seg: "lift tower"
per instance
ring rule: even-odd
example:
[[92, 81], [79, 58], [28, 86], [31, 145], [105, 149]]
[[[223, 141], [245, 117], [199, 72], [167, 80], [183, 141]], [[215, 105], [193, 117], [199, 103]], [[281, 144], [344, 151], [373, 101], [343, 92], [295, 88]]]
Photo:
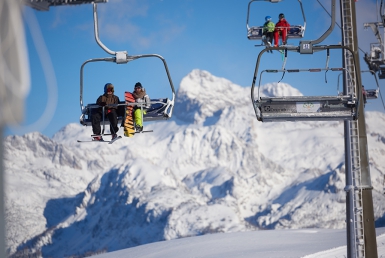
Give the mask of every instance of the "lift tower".
[[[358, 45], [356, 23], [356, 19], [355, 0], [340, 0], [340, 4], [343, 46], [350, 48], [352, 52], [343, 50], [343, 64], [346, 69], [344, 73], [344, 85], [348, 85], [348, 79], [353, 86], [350, 90], [346, 86], [344, 91], [353, 90], [356, 96], [360, 96], [358, 111], [359, 115], [357, 120], [349, 121], [344, 121], [345, 140], [346, 188], [346, 203], [347, 213], [346, 217], [347, 225], [347, 257], [365, 257], [378, 258], [374, 221], [372, 193], [372, 188], [370, 174], [364, 111], [362, 97], [362, 88], [361, 75], [354, 70], [360, 71], [360, 65], [358, 61], [354, 66], [354, 59], [358, 60]], [[347, 78], [347, 72], [352, 76]]]

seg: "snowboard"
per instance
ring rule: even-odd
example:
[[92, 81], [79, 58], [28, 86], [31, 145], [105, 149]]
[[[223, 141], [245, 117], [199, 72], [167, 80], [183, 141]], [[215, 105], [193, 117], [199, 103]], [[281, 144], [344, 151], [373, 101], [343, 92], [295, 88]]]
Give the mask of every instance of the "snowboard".
[[136, 102], [131, 92], [125, 92], [125, 101], [127, 105], [126, 106], [125, 112], [124, 131], [124, 136], [129, 137], [130, 137], [134, 136], [135, 132], [134, 126], [133, 115], [133, 108], [134, 106], [128, 104]]

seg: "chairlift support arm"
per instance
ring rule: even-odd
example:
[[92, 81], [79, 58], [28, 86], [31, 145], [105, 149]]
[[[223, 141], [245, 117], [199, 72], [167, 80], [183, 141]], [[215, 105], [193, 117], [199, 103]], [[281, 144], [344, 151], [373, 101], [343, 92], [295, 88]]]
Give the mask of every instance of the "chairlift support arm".
[[319, 38], [315, 40], [305, 41], [301, 41], [300, 44], [300, 53], [303, 54], [313, 54], [315, 46], [313, 46], [320, 43], [330, 35], [333, 30], [334, 29], [336, 16], [335, 11], [335, 0], [332, 0], [331, 7], [332, 12], [331, 19], [331, 24], [327, 31]]

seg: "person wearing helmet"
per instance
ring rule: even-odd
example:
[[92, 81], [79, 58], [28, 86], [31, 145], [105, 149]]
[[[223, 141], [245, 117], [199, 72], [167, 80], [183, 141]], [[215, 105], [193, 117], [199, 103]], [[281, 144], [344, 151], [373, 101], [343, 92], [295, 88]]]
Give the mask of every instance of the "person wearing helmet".
[[144, 105], [139, 105], [134, 107], [134, 114], [135, 128], [137, 132], [141, 132], [143, 129], [143, 123], [142, 118], [145, 113], [146, 115], [146, 110], [151, 107], [150, 100], [150, 99], [141, 83], [137, 82], [134, 87], [134, 92], [132, 93], [135, 99], [135, 102], [143, 104]]
[[275, 25], [271, 20], [273, 19], [269, 16], [266, 16], [265, 18], [265, 22], [263, 26], [262, 33], [263, 34], [262, 38], [265, 45], [271, 46], [273, 41], [273, 37], [275, 26]]
[[287, 22], [283, 13], [279, 14], [279, 21], [275, 24], [274, 37], [274, 42], [275, 42], [274, 46], [277, 47], [278, 47], [279, 43], [279, 34], [280, 36], [281, 34], [283, 46], [287, 44], [287, 37], [288, 29], [290, 29], [290, 24]]
[[[92, 127], [94, 136], [93, 139], [95, 141], [103, 141], [101, 134], [101, 128], [100, 123], [103, 116], [107, 116], [107, 117], [110, 122], [110, 132], [113, 140], [117, 137], [117, 133], [119, 129], [117, 125], [118, 121], [117, 115], [117, 111], [118, 107], [116, 106], [120, 101], [118, 96], [114, 95], [114, 87], [112, 83], [107, 83], [104, 87], [104, 94], [98, 97], [96, 104], [101, 107], [93, 110], [92, 117]], [[104, 106], [104, 115], [102, 112]]]

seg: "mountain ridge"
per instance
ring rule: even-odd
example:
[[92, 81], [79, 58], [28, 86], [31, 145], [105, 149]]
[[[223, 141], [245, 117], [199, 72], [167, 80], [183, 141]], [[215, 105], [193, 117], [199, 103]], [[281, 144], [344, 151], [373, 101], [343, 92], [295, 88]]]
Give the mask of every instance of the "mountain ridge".
[[[90, 137], [90, 129], [77, 124], [69, 124], [54, 135], [52, 139], [35, 132], [24, 136], [10, 136], [5, 138], [5, 160], [7, 187], [7, 212], [9, 253], [14, 254], [27, 249], [31, 253], [42, 252], [44, 256], [62, 257], [100, 251], [111, 251], [157, 241], [219, 232], [312, 227], [345, 228], [345, 192], [343, 122], [259, 123], [255, 117], [249, 98], [250, 88], [238, 86], [223, 78], [217, 78], [206, 71], [194, 70], [182, 80], [177, 93], [174, 116], [170, 121], [149, 124], [145, 127], [155, 131], [151, 134], [142, 134], [107, 145], [77, 143], [76, 140]], [[381, 157], [385, 151], [384, 138], [385, 115], [377, 112], [366, 112], [375, 215], [378, 225], [385, 225], [385, 199], [381, 187], [385, 164]], [[283, 83], [272, 83], [261, 86], [261, 94], [300, 94], [295, 88]], [[14, 157], [24, 157], [16, 163]]]

